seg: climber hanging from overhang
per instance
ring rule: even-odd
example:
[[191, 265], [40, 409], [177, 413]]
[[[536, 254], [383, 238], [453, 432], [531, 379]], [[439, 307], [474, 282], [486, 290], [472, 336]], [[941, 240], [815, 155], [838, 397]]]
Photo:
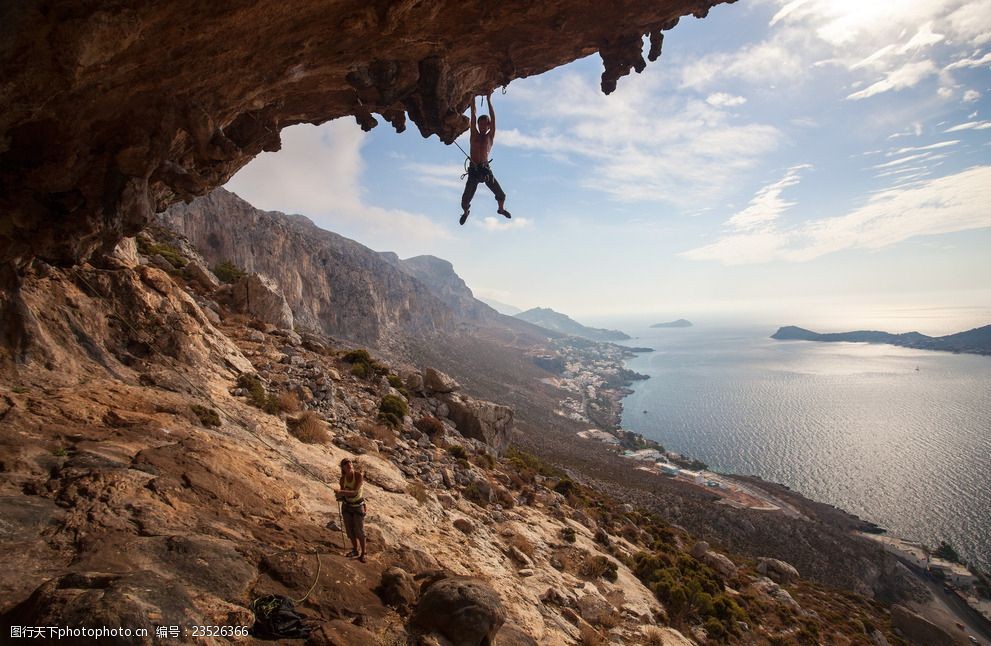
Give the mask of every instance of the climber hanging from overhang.
[[486, 96], [489, 114], [476, 118], [476, 108], [475, 97], [471, 103], [470, 146], [470, 155], [466, 155], [468, 163], [465, 175], [467, 179], [461, 201], [463, 212], [459, 221], [462, 226], [469, 216], [470, 204], [479, 183], [484, 183], [493, 193], [498, 205], [498, 213], [507, 218], [512, 216], [505, 208], [506, 195], [491, 171], [489, 155], [493, 146], [496, 127], [495, 113], [491, 101], [491, 91]]

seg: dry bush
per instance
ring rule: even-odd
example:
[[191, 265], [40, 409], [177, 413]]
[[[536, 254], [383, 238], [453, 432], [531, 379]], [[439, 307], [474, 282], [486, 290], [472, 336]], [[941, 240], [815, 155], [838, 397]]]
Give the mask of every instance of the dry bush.
[[603, 578], [609, 581], [615, 582], [618, 577], [618, 568], [615, 562], [604, 556], [598, 555], [589, 555], [585, 560], [581, 567], [581, 574], [590, 578]]
[[583, 623], [580, 628], [580, 636], [579, 641], [584, 646], [605, 646], [610, 642], [589, 624]]
[[289, 427], [290, 432], [298, 439], [304, 443], [315, 444], [326, 444], [330, 439], [325, 422], [315, 412], [308, 411], [303, 413], [300, 417], [290, 420]]
[[660, 628], [656, 626], [646, 626], [644, 629], [641, 643], [645, 646], [665, 646], [667, 642], [664, 631]]
[[292, 414], [300, 411], [302, 407], [298, 396], [292, 392], [287, 391], [280, 394], [277, 399], [279, 408], [282, 412]]
[[418, 482], [412, 482], [407, 485], [407, 493], [416, 499], [418, 503], [422, 505], [426, 503], [428, 499], [427, 491], [424, 485]]
[[508, 543], [513, 546], [532, 559], [534, 557], [535, 547], [526, 537], [521, 534], [516, 533], [509, 537]]
[[388, 425], [366, 421], [359, 425], [359, 431], [366, 437], [382, 442], [384, 446], [394, 447], [397, 443], [397, 435]]

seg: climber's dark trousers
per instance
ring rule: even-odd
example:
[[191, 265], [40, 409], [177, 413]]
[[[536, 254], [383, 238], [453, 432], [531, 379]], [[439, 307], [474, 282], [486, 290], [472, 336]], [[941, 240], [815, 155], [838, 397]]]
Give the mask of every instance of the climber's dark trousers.
[[479, 183], [484, 183], [493, 193], [497, 202], [501, 206], [507, 197], [487, 164], [471, 164], [468, 171], [467, 179], [463, 194], [461, 203], [463, 211], [467, 212], [469, 208]]

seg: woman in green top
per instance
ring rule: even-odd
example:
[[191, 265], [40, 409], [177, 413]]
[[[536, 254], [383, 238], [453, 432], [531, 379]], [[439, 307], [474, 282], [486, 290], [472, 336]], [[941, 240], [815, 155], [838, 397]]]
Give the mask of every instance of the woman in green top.
[[360, 562], [366, 562], [366, 539], [364, 529], [364, 519], [366, 511], [363, 495], [363, 474], [357, 467], [354, 460], [346, 458], [340, 462], [341, 470], [340, 489], [335, 491], [335, 496], [341, 503], [341, 513], [347, 535], [352, 544], [352, 550], [345, 556], [352, 557], [357, 557]]

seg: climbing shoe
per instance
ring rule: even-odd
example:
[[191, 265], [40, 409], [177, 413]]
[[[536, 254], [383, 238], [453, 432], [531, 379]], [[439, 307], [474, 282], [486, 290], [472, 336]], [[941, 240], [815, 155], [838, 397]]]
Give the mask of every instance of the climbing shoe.
[[468, 211], [464, 211], [459, 220], [459, 225], [464, 225], [467, 219], [469, 214]]
[[497, 212], [502, 215], [508, 219], [511, 218], [511, 214], [506, 209], [502, 208], [498, 209]]

